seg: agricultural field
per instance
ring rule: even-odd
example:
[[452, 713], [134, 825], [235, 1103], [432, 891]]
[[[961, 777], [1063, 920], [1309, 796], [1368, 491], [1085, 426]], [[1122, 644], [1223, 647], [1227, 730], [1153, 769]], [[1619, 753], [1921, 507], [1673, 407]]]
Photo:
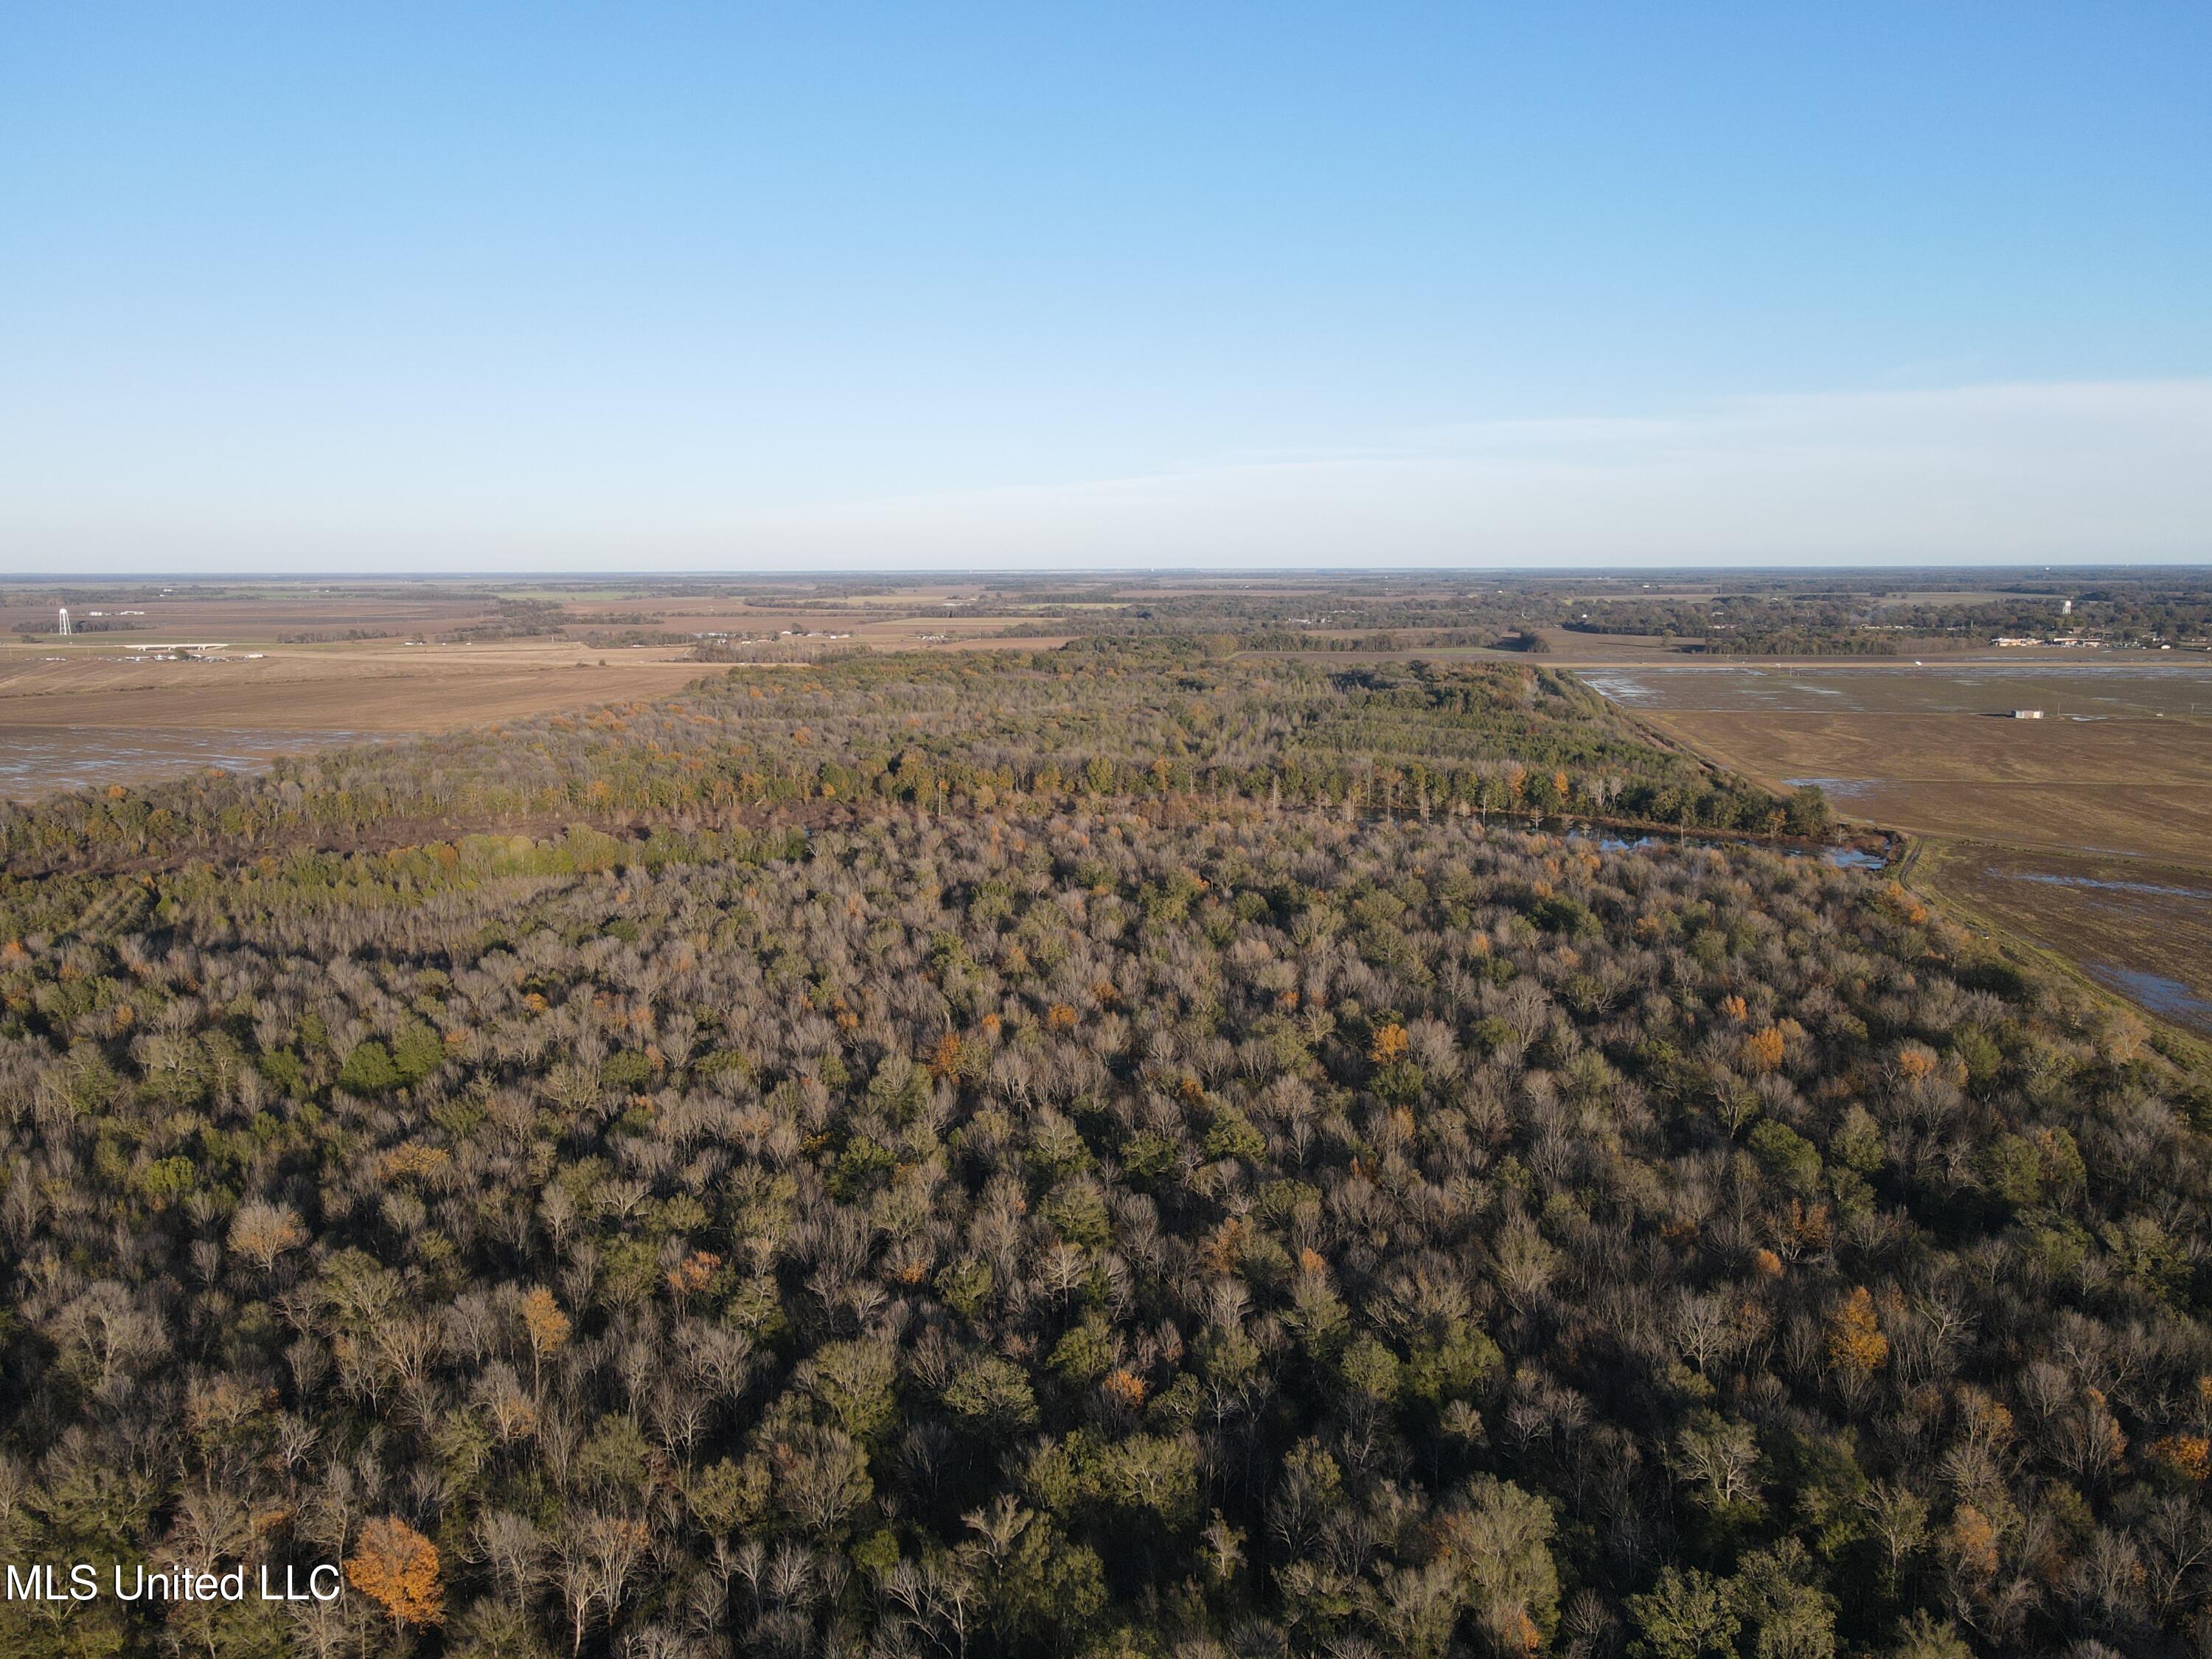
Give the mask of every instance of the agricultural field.
[[[2075, 667], [1980, 663], [1927, 669], [1803, 665], [1588, 673], [1588, 681], [1662, 730], [1767, 780], [1815, 781], [1854, 815], [1911, 830], [2149, 857], [2194, 855], [2212, 842], [2212, 664], [2194, 658], [2183, 664], [2114, 663]], [[2041, 720], [2012, 719], [2020, 708], [2041, 709]]]
[[1915, 887], [1936, 893], [1976, 923], [2035, 941], [2088, 979], [2130, 998], [2151, 1014], [2198, 1031], [2212, 1033], [2212, 871], [2203, 866], [2035, 850], [1977, 841], [1933, 839], [1914, 861], [1908, 874]]
[[[1787, 665], [1676, 670], [1589, 670], [1584, 678], [1658, 732], [1768, 782], [1818, 783], [1841, 813], [1929, 839], [1914, 878], [1984, 921], [2044, 946], [2164, 1019], [2212, 1030], [2212, 668], [2200, 659], [2161, 662], [2133, 654], [2094, 664], [1976, 663], [1925, 667]], [[2041, 709], [2041, 720], [2012, 719], [2020, 708]]]
[[[15, 588], [0, 599], [0, 798], [27, 799], [48, 790], [176, 775], [209, 766], [232, 769], [348, 739], [424, 732], [672, 691], [706, 671], [701, 655], [799, 659], [828, 651], [1050, 647], [1066, 637], [1048, 630], [1002, 639], [1016, 620], [1000, 607], [973, 611], [980, 588], [936, 584], [861, 594], [817, 594], [811, 585], [774, 586], [748, 594], [613, 583], [568, 588], [388, 581], [329, 587], [304, 583]], [[62, 605], [70, 606], [76, 631], [66, 640], [53, 632]], [[210, 647], [186, 654], [145, 648], [174, 643]]]
[[430, 731], [674, 690], [704, 671], [668, 649], [585, 657], [574, 644], [524, 641], [478, 646], [328, 645], [252, 647], [210, 660], [135, 661], [97, 647], [58, 653], [15, 644], [0, 647], [0, 793], [20, 798], [61, 786], [161, 775], [209, 764], [238, 765], [342, 739]]

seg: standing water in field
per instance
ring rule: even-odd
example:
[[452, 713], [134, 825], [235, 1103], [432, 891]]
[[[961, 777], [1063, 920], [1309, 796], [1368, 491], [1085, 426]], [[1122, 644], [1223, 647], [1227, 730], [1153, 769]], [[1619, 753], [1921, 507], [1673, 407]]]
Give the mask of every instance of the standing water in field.
[[[1662, 835], [1646, 834], [1632, 840], [1613, 836], [1597, 836], [1598, 850], [1607, 853], [1686, 846], [1740, 851], [1759, 843], [1694, 835]], [[1820, 856], [1836, 868], [1877, 872], [1887, 867], [1889, 860], [1882, 854], [1856, 847], [1837, 847], [1819, 849]], [[1778, 845], [1769, 848], [1786, 857], [1812, 856], [1812, 850], [1799, 845]], [[1566, 837], [1570, 845], [1587, 845], [1589, 838], [1578, 834]]]
[[52, 792], [124, 782], [135, 784], [181, 775], [205, 768], [239, 772], [264, 765], [274, 757], [351, 740], [356, 734], [343, 731], [308, 732], [240, 729], [141, 728], [82, 729], [62, 726], [0, 726], [0, 799], [26, 799]]

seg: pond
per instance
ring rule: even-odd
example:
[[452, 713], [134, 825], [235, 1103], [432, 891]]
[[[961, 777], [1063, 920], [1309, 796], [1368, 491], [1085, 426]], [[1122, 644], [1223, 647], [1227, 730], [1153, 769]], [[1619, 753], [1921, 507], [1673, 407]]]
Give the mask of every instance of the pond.
[[[1636, 851], [1656, 847], [1690, 846], [1740, 851], [1757, 848], [1760, 844], [1689, 834], [1686, 836], [1647, 834], [1632, 839], [1601, 835], [1595, 838], [1600, 852]], [[1808, 857], [1815, 852], [1830, 865], [1841, 869], [1877, 871], [1887, 867], [1888, 860], [1885, 855], [1855, 847], [1833, 847], [1813, 850], [1801, 846], [1779, 844], [1764, 848], [1788, 857]], [[1577, 833], [1567, 837], [1570, 845], [1589, 842], [1590, 836]]]

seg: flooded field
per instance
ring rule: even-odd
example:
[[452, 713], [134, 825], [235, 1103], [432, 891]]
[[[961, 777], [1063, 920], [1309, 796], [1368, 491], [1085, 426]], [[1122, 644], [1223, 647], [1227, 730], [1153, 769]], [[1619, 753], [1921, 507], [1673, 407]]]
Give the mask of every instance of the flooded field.
[[92, 729], [63, 726], [0, 726], [0, 799], [23, 799], [56, 791], [174, 777], [204, 769], [241, 770], [262, 765], [276, 756], [350, 740], [359, 734], [343, 731], [207, 730], [159, 727]]
[[1667, 735], [1773, 785], [1819, 784], [1843, 815], [1934, 838], [1915, 878], [1985, 921], [2064, 956], [2089, 977], [2173, 1023], [2212, 1030], [2212, 660], [2140, 654], [2093, 661], [1797, 665], [1760, 665], [1590, 669], [1582, 678]]
[[1986, 923], [2023, 936], [2073, 962], [2085, 975], [2165, 1019], [2212, 1035], [2212, 871], [2084, 854], [2069, 855], [1972, 842], [1930, 845], [1916, 869], [1914, 881], [1944, 895]]
[[[2050, 848], [2198, 861], [2212, 846], [2212, 659], [2160, 660], [2144, 656], [2094, 663], [1765, 666], [1585, 670], [1590, 684], [1680, 741], [1774, 786], [1819, 783], [1844, 813], [1908, 830]], [[2016, 710], [2039, 711], [2040, 718], [2014, 719]]]
[[1705, 665], [1697, 666], [1629, 666], [1579, 671], [1579, 677], [1617, 702], [1638, 708], [1682, 712], [1935, 714], [2007, 717], [2017, 708], [2040, 708], [2047, 719], [2079, 722], [2130, 718], [2212, 720], [2212, 657], [2139, 653], [2094, 660], [1910, 664], [1840, 661], [1834, 665]]
[[2090, 963], [2090, 971], [2154, 1012], [2175, 1018], [2212, 1034], [2212, 1001], [2197, 995], [2179, 981], [2165, 976], [2110, 964]]

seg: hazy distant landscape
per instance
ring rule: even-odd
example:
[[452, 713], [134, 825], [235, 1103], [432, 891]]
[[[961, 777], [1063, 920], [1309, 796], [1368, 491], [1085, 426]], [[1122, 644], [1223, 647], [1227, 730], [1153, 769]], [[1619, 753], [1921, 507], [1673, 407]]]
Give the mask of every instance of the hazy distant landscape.
[[[1561, 665], [1664, 736], [1778, 789], [1816, 784], [1843, 818], [1915, 836], [1914, 869], [1986, 924], [2051, 949], [2156, 1017], [2212, 1030], [2212, 911], [2191, 882], [2212, 876], [2212, 585], [2189, 574], [2087, 573], [2074, 581], [2004, 571], [1917, 586], [1909, 576], [1732, 579], [1686, 572], [1601, 579], [1304, 576], [805, 580], [95, 584], [0, 593], [0, 796], [243, 768], [333, 744], [592, 706], [677, 690], [714, 664], [787, 666], [869, 651], [1035, 650], [1130, 628], [1203, 640], [1208, 651], [1332, 661], [1525, 660]], [[223, 646], [189, 660], [137, 661], [137, 644], [199, 639]], [[2148, 908], [2112, 860], [2142, 860], [2166, 887]], [[64, 643], [46, 624], [73, 599], [79, 633]]]

